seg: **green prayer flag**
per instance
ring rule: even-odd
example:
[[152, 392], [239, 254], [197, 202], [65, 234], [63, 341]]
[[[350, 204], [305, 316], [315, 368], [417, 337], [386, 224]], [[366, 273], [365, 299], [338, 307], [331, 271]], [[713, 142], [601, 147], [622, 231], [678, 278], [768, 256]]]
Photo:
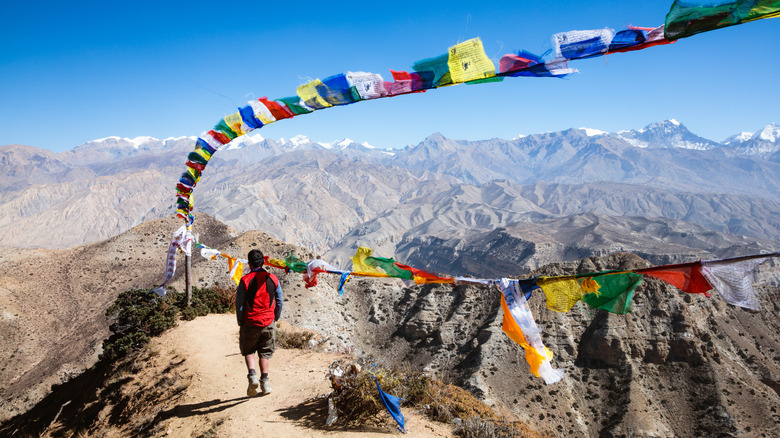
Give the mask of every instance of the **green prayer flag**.
[[301, 100], [299, 96], [294, 96], [278, 99], [277, 98], [277, 102], [282, 102], [290, 111], [296, 115], [305, 114], [311, 113], [312, 111], [299, 104]]
[[368, 257], [364, 260], [366, 264], [374, 268], [380, 268], [390, 277], [406, 279], [410, 280], [415, 277], [411, 271], [399, 268], [393, 258], [372, 257]]
[[214, 128], [215, 131], [220, 132], [227, 136], [230, 140], [234, 139], [239, 135], [231, 128], [230, 128], [223, 118]]
[[670, 41], [691, 36], [696, 34], [739, 24], [763, 18], [768, 18], [780, 16], [780, 0], [676, 0], [672, 5], [666, 17], [664, 29], [665, 38]]
[[303, 273], [307, 271], [307, 264], [294, 256], [295, 255], [291, 254], [285, 258], [285, 262], [288, 269], [295, 272], [299, 273]]
[[620, 273], [597, 275], [586, 277], [577, 278], [582, 292], [582, 301], [589, 305], [590, 307], [602, 309], [617, 314], [623, 314], [631, 311], [632, 302], [634, 290], [642, 281], [642, 275], [629, 272], [624, 273]]

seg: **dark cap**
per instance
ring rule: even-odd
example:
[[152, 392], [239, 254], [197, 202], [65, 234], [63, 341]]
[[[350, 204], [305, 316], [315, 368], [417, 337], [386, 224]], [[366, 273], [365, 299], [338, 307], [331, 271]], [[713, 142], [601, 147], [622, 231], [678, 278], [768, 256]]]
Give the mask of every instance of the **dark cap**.
[[248, 262], [252, 268], [258, 268], [263, 266], [264, 262], [264, 256], [263, 252], [257, 249], [252, 249], [248, 254]]

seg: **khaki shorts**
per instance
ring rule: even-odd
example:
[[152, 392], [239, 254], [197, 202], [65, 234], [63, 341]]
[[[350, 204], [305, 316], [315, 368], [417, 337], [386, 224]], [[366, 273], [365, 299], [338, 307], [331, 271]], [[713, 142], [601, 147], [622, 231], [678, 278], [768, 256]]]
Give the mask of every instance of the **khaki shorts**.
[[265, 327], [260, 327], [246, 324], [240, 327], [239, 336], [239, 345], [241, 354], [246, 356], [257, 352], [261, 359], [271, 359], [275, 349], [275, 322], [270, 325]]

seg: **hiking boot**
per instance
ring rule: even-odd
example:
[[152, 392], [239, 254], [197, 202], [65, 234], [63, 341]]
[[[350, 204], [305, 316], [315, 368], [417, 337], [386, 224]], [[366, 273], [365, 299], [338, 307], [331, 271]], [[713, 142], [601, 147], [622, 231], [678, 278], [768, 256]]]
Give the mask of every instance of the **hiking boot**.
[[259, 379], [257, 374], [249, 374], [248, 377], [249, 384], [247, 390], [247, 396], [252, 397], [258, 395], [258, 389], [260, 385]]
[[267, 395], [271, 393], [272, 389], [268, 378], [267, 378], [263, 380], [260, 380], [260, 385], [262, 393], [262, 395]]

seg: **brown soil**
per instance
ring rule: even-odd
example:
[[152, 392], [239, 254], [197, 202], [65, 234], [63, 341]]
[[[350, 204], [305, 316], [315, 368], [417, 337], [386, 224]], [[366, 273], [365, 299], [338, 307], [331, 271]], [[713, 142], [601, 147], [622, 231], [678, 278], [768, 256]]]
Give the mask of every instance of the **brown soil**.
[[[273, 392], [268, 396], [246, 397], [246, 368], [237, 346], [238, 328], [233, 314], [223, 315], [210, 315], [184, 323], [152, 342], [152, 348], [159, 351], [163, 358], [178, 356], [186, 358], [184, 373], [192, 373], [193, 379], [183, 396], [165, 415], [170, 417], [163, 429], [168, 436], [196, 436], [212, 429], [220, 436], [293, 436], [302, 437], [339, 436], [386, 436], [394, 433], [395, 427], [391, 420], [372, 428], [353, 430], [341, 428], [326, 428], [327, 400], [324, 396], [331, 391], [326, 375], [328, 365], [338, 358], [336, 354], [315, 352], [307, 350], [277, 350], [271, 362], [271, 380]], [[412, 436], [429, 437], [452, 436], [451, 428], [444, 424], [430, 422], [416, 413], [404, 410], [408, 431]]]

